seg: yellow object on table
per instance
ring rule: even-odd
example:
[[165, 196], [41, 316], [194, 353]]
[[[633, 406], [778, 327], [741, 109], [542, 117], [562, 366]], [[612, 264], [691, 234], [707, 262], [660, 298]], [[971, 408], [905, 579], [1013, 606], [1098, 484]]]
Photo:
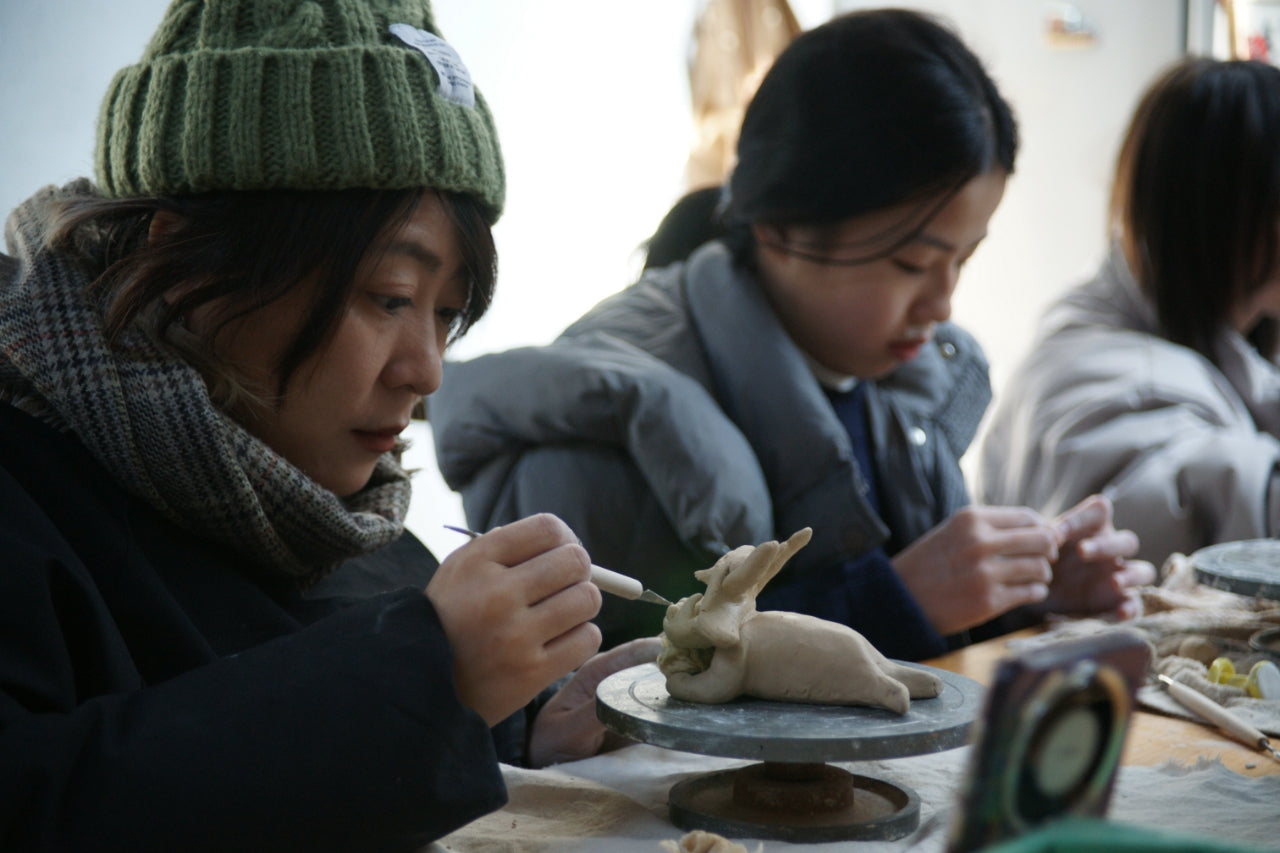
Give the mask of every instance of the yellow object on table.
[[1245, 688], [1251, 697], [1263, 699], [1280, 699], [1280, 668], [1273, 662], [1263, 660], [1254, 664], [1246, 678]]
[[1247, 682], [1247, 677], [1236, 673], [1234, 666], [1231, 660], [1225, 657], [1218, 657], [1209, 665], [1206, 678], [1211, 682], [1245, 689]]

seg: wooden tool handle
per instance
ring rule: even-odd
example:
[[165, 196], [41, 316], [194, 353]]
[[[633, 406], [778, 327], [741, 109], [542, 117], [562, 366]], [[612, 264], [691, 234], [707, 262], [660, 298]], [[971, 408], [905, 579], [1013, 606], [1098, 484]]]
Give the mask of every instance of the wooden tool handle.
[[1237, 716], [1228, 709], [1201, 693], [1166, 676], [1160, 674], [1159, 679], [1164, 683], [1171, 696], [1184, 706], [1220, 728], [1229, 735], [1252, 747], [1265, 746], [1268, 742], [1267, 736]]

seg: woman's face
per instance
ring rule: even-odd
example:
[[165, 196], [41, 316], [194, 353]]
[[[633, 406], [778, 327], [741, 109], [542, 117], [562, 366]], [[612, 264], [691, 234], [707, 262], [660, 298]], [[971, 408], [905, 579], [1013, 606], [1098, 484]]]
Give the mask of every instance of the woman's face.
[[1242, 334], [1247, 334], [1264, 318], [1280, 319], [1280, 243], [1277, 247], [1278, 256], [1271, 262], [1269, 278], [1252, 291], [1239, 297], [1232, 309], [1231, 321], [1234, 328]]
[[825, 263], [874, 251], [875, 241], [910, 216], [918, 204], [892, 208], [855, 217], [833, 226], [755, 226], [759, 265], [767, 297], [790, 336], [813, 360], [836, 373], [863, 378], [878, 378], [915, 357], [933, 337], [936, 324], [948, 319], [960, 269], [987, 233], [988, 223], [1003, 195], [1007, 175], [997, 169], [972, 179], [944, 205], [915, 238], [883, 257], [849, 267]]
[[[452, 224], [438, 198], [426, 193], [406, 223], [387, 241], [385, 250], [357, 273], [348, 306], [340, 317], [332, 341], [301, 364], [276, 405], [231, 412], [246, 428], [321, 485], [344, 497], [366, 485], [380, 456], [392, 449], [400, 432], [406, 428], [416, 401], [440, 387], [443, 353], [453, 327], [467, 305], [468, 289]], [[310, 306], [314, 290], [304, 283], [269, 305], [229, 325], [215, 337], [216, 352], [243, 375], [251, 388], [269, 400], [277, 387], [275, 364]], [[215, 308], [191, 318], [197, 332]]]

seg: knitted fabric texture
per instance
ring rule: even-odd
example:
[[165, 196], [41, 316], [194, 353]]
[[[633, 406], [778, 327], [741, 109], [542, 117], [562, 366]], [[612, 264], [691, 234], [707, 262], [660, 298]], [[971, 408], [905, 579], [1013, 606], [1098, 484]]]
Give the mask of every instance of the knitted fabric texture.
[[281, 189], [316, 190], [433, 188], [475, 195], [485, 207], [492, 225], [504, 203], [505, 177], [496, 130], [486, 102], [473, 88], [459, 56], [438, 37], [427, 0], [174, 0], [139, 62], [118, 72], [106, 93], [97, 126], [96, 170], [99, 187], [109, 197], [185, 195], [210, 191]]
[[91, 277], [77, 259], [43, 249], [45, 227], [41, 212], [46, 202], [65, 194], [92, 191], [86, 180], [57, 191], [48, 188], [15, 210], [6, 224], [6, 245], [18, 264], [0, 266], [0, 398], [62, 431], [74, 434], [125, 489], [147, 502], [183, 528], [233, 548], [256, 563], [307, 583], [318, 579], [341, 560], [386, 546], [401, 534], [410, 496], [409, 478], [393, 453], [382, 456], [367, 487], [345, 501], [320, 486], [213, 405], [200, 375], [191, 366], [138, 331], [128, 331], [117, 346], [109, 346], [104, 336], [101, 307], [86, 290]]

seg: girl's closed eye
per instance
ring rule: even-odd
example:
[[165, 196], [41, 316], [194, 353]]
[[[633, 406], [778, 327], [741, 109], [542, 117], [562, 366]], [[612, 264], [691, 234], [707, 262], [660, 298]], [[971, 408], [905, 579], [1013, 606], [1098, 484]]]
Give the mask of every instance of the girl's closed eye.
[[892, 258], [890, 259], [894, 266], [904, 273], [916, 275], [924, 272], [924, 267], [901, 258]]
[[413, 306], [413, 299], [410, 297], [392, 294], [380, 293], [371, 293], [369, 295], [385, 312], [393, 314], [404, 308]]

